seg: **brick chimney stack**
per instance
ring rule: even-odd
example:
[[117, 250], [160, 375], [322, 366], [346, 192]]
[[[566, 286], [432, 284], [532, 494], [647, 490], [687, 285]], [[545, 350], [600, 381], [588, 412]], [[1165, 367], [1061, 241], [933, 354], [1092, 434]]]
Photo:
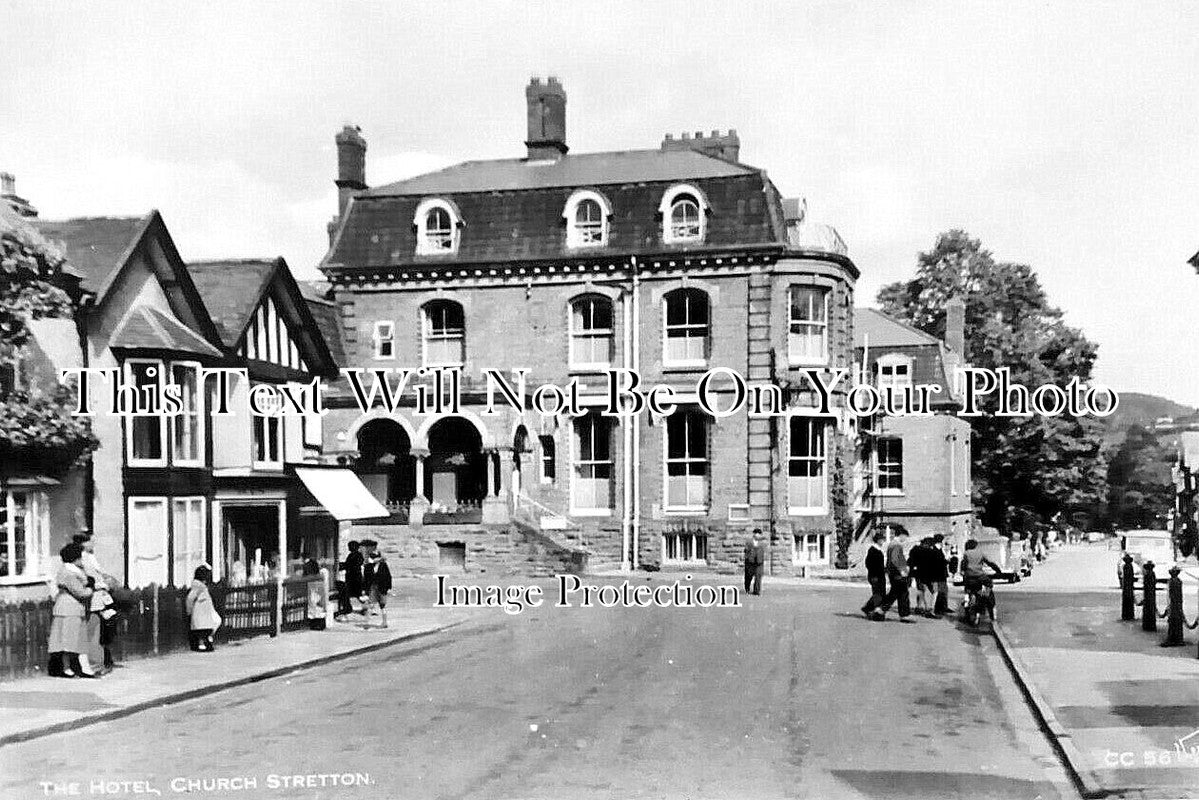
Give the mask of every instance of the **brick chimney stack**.
[[526, 88], [527, 114], [527, 160], [557, 160], [567, 153], [566, 134], [566, 94], [557, 77], [550, 76], [544, 84], [534, 76]]
[[359, 127], [347, 124], [335, 137], [338, 155], [338, 177], [335, 182], [339, 190], [339, 215], [343, 214], [351, 196], [356, 192], [368, 188], [365, 179], [365, 155], [367, 146]]
[[9, 172], [0, 172], [0, 201], [7, 205], [20, 216], [27, 217], [36, 217], [38, 212], [28, 201], [16, 194], [15, 185], [15, 177]]
[[966, 357], [965, 342], [965, 317], [966, 307], [964, 301], [959, 297], [953, 296], [946, 303], [946, 318], [945, 341], [948, 346], [962, 357]]
[[666, 134], [661, 144], [661, 150], [665, 151], [690, 149], [737, 163], [739, 157], [740, 141], [735, 129], [729, 129], [728, 133], [722, 135], [719, 130], [713, 130], [710, 135], [705, 136], [702, 131], [696, 131], [693, 137], [685, 131], [678, 140], [670, 133]]
[[331, 245], [339, 227], [351, 198], [355, 193], [368, 188], [365, 179], [365, 154], [367, 146], [359, 127], [347, 124], [335, 137], [338, 160], [338, 171], [335, 184], [338, 188], [338, 212], [327, 225], [327, 231]]

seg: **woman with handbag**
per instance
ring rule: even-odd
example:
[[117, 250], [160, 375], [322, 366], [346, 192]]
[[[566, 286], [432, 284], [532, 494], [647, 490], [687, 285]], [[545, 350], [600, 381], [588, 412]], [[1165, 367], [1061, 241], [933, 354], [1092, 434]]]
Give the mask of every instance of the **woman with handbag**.
[[49, 635], [48, 648], [49, 655], [48, 674], [55, 677], [72, 678], [78, 677], [99, 678], [98, 674], [91, 670], [85, 653], [81, 658], [85, 642], [85, 621], [88, 614], [88, 605], [93, 594], [94, 581], [85, 574], [82, 564], [82, 547], [72, 542], [61, 549], [60, 556], [63, 566], [55, 578], [58, 588], [53, 607], [53, 617]]
[[223, 621], [215, 608], [208, 586], [212, 578], [212, 569], [206, 565], [201, 565], [194, 571], [194, 578], [186, 598], [185, 605], [190, 621], [190, 646], [193, 651], [202, 652], [214, 652], [213, 635]]

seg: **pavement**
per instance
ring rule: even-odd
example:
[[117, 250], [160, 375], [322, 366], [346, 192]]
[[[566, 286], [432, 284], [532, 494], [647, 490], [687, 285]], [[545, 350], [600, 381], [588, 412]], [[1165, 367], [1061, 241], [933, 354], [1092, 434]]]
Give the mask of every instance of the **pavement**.
[[[390, 613], [388, 628], [378, 627], [378, 617], [370, 620], [371, 625], [330, 621], [325, 631], [288, 632], [277, 637], [262, 636], [233, 642], [210, 653], [185, 652], [128, 661], [98, 680], [80, 679], [69, 680], [40, 676], [0, 683], [0, 746], [125, 717], [146, 709], [195, 698], [232, 687], [285, 675], [297, 670], [345, 658], [445, 629], [463, 621], [468, 616], [422, 608]], [[347, 619], [360, 620], [361, 614]]]
[[[1006, 667], [993, 638], [944, 620], [869, 622], [858, 613], [865, 587], [767, 581], [762, 597], [743, 597], [741, 608], [557, 608], [550, 603], [512, 616], [499, 609], [478, 610], [450, 631], [362, 653], [87, 727], [0, 747], [0, 798], [51, 797], [58, 786], [109, 795], [196, 793], [214, 797], [279, 798], [462, 798], [647, 798], [810, 798], [817, 800], [980, 798], [1074, 798], [1078, 796]], [[662, 576], [637, 576], [634, 580], [656, 584]]]
[[[1140, 621], [1120, 622], [1120, 595], [1114, 579], [1118, 553], [1101, 547], [1073, 547], [1056, 554], [1025, 583], [997, 589], [1000, 606], [999, 641], [1011, 655], [1016, 671], [1039, 707], [1050, 735], [1061, 744], [1086, 796], [1157, 798], [1199, 797], [1199, 662], [1195, 632], [1189, 632], [1185, 647], [1161, 648], [1165, 627], [1160, 619], [1158, 633], [1143, 632]], [[1192, 622], [1199, 603], [1193, 587], [1187, 587], [1185, 607]], [[1164, 610], [1164, 592], [1159, 597], [1159, 609]]]

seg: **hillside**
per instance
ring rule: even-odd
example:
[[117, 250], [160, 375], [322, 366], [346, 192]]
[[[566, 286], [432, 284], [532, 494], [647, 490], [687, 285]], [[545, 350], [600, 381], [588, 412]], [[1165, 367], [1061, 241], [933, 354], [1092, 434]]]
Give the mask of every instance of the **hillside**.
[[1107, 419], [1108, 430], [1105, 435], [1105, 444], [1117, 444], [1122, 441], [1126, 431], [1133, 425], [1150, 426], [1159, 418], [1170, 417], [1177, 419], [1184, 417], [1191, 417], [1199, 413], [1196, 409], [1159, 396], [1136, 392], [1121, 392], [1119, 405], [1115, 413]]

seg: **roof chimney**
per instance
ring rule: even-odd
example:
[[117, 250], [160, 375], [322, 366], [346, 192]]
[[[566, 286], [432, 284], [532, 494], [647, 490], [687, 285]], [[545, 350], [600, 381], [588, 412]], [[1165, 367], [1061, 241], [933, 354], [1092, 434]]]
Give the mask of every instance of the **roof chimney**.
[[719, 130], [713, 130], [709, 136], [705, 136], [702, 131], [695, 132], [693, 137], [690, 132], [683, 132], [680, 138], [676, 138], [671, 134], [666, 134], [661, 144], [661, 150], [692, 150], [730, 161], [737, 162], [739, 158], [740, 141], [735, 129], [729, 129], [728, 133], [722, 135]]
[[945, 341], [950, 348], [964, 358], [966, 354], [965, 347], [965, 315], [966, 307], [964, 302], [959, 296], [953, 296], [948, 299], [945, 306], [946, 318]]
[[536, 77], [532, 77], [526, 89], [527, 113], [527, 156], [529, 160], [557, 160], [567, 153], [565, 122], [566, 94], [558, 78], [550, 76], [544, 84]]
[[17, 195], [15, 189], [15, 177], [9, 172], [0, 172], [0, 200], [11, 208], [19, 215], [25, 217], [35, 217], [39, 214], [36, 209], [26, 200]]
[[327, 228], [331, 243], [351, 198], [357, 192], [364, 190], [368, 187], [365, 181], [365, 154], [367, 146], [358, 126], [347, 124], [335, 137], [338, 161], [338, 174], [334, 184], [338, 187], [338, 213], [329, 223]]

